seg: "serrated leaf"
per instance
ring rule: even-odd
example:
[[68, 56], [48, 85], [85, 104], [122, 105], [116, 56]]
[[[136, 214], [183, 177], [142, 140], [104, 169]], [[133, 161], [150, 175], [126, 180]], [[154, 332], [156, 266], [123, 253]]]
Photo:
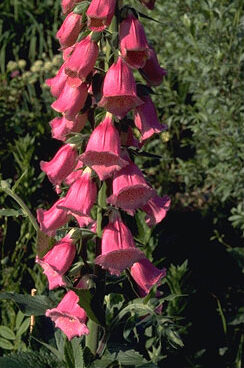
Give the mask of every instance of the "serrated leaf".
[[84, 368], [84, 361], [83, 354], [83, 350], [80, 343], [81, 341], [81, 339], [76, 337], [71, 340], [72, 350], [73, 348], [74, 364], [75, 362], [74, 368]]
[[14, 346], [13, 345], [10, 341], [3, 338], [0, 338], [0, 348], [8, 350], [13, 350]]
[[16, 302], [21, 311], [26, 315], [30, 316], [31, 315], [45, 315], [46, 310], [53, 307], [53, 303], [51, 299], [45, 296], [33, 296], [20, 294], [9, 292], [3, 292], [5, 293], [0, 293], [0, 300], [3, 299], [14, 300], [12, 301]]
[[132, 350], [121, 351], [120, 350], [116, 357], [116, 358], [119, 362], [121, 364], [125, 366], [130, 366], [143, 368], [141, 367], [154, 368], [158, 367], [156, 365], [152, 363], [147, 361], [140, 353], [135, 350], [131, 349]]
[[15, 340], [16, 337], [14, 333], [9, 327], [5, 326], [0, 326], [0, 336], [1, 336], [8, 340]]

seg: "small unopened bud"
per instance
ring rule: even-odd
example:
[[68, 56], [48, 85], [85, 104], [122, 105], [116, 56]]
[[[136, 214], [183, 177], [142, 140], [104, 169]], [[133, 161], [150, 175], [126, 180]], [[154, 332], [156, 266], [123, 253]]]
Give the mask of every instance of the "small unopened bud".
[[183, 23], [186, 27], [190, 27], [191, 25], [191, 21], [187, 14], [184, 14], [183, 19]]

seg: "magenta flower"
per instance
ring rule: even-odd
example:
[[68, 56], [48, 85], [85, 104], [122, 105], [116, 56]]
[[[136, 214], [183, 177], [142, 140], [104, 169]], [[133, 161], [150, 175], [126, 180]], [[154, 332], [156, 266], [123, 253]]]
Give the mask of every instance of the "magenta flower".
[[61, 46], [66, 48], [72, 46], [76, 41], [81, 30], [82, 26], [81, 22], [82, 18], [81, 15], [70, 12], [72, 13], [68, 14], [57, 33], [56, 36], [58, 39]]
[[111, 176], [114, 172], [119, 170], [124, 166], [128, 165], [128, 161], [121, 158], [120, 139], [119, 134], [113, 123], [113, 119], [111, 114], [107, 113], [104, 120], [97, 126], [91, 135], [87, 145], [86, 150], [80, 157], [84, 165], [91, 167], [98, 175], [100, 180], [104, 180]]
[[81, 177], [82, 173], [83, 164], [79, 159], [77, 163], [77, 164], [72, 172], [65, 178], [64, 183], [69, 186], [71, 186], [75, 181]]
[[77, 87], [74, 87], [70, 86], [69, 81], [67, 80], [63, 89], [57, 100], [51, 105], [52, 108], [58, 112], [63, 113], [67, 120], [73, 120], [83, 107], [85, 103], [88, 93], [86, 84], [84, 83]]
[[161, 84], [164, 77], [167, 73], [165, 69], [160, 67], [156, 54], [153, 48], [149, 48], [149, 57], [146, 62], [144, 66], [140, 71], [140, 72], [149, 85], [153, 86], [157, 86]]
[[52, 160], [48, 162], [42, 161], [40, 163], [41, 170], [46, 173], [51, 183], [55, 185], [60, 185], [65, 178], [71, 173], [75, 166], [78, 158], [78, 154], [76, 149], [74, 145], [66, 144], [60, 148]]
[[44, 82], [50, 87], [50, 90], [51, 94], [55, 97], [59, 97], [64, 87], [68, 76], [66, 75], [65, 70], [65, 62], [60, 68], [55, 77], [48, 79]]
[[83, 39], [78, 43], [76, 44], [73, 52], [69, 58], [66, 63], [65, 72], [67, 74], [71, 77], [77, 77], [84, 81], [90, 72], [92, 71], [99, 53], [99, 49], [97, 43], [93, 41], [90, 36]]
[[128, 65], [132, 68], [138, 69], [144, 66], [146, 61], [149, 56], [149, 48], [143, 26], [135, 16], [131, 14], [129, 14], [126, 19], [123, 20], [120, 25], [120, 30], [119, 34], [120, 38], [120, 47], [121, 53], [124, 59]]
[[167, 129], [167, 126], [160, 123], [158, 119], [156, 110], [154, 105], [150, 97], [151, 96], [145, 96], [141, 98], [144, 102], [144, 104], [139, 106], [135, 109], [134, 120], [136, 126], [139, 130], [141, 132], [141, 136], [140, 141], [142, 142], [149, 138], [155, 133], [159, 133], [163, 130]]
[[150, 199], [142, 208], [143, 211], [147, 214], [145, 218], [147, 225], [151, 227], [152, 226], [162, 221], [166, 215], [168, 210], [169, 209], [171, 200], [168, 196], [160, 197], [157, 194], [156, 196]]
[[79, 297], [71, 290], [66, 293], [64, 297], [57, 307], [52, 309], [48, 309], [45, 314], [48, 318], [49, 316], [55, 324], [55, 326], [61, 329], [70, 341], [74, 336], [80, 336], [89, 334], [89, 330], [86, 325], [87, 316], [85, 310], [78, 305]]
[[142, 297], [148, 294], [153, 286], [159, 283], [162, 278], [166, 276], [166, 270], [165, 268], [161, 270], [160, 270], [153, 265], [148, 259], [144, 258], [132, 266], [130, 271], [131, 275], [138, 285], [140, 294]]
[[88, 168], [86, 168], [80, 178], [77, 179], [70, 187], [62, 203], [58, 207], [75, 214], [82, 215], [80, 216], [86, 215], [90, 216], [90, 211], [96, 199], [97, 193], [97, 188], [91, 177], [91, 170]]
[[80, 216], [80, 215], [75, 214], [73, 215], [78, 223], [80, 228], [87, 227], [89, 225], [95, 224], [94, 223], [95, 221], [89, 216], [88, 215], [84, 215]]
[[88, 28], [92, 30], [93, 31], [99, 32], [104, 30], [105, 28], [109, 26], [112, 20], [114, 13], [116, 2], [116, 0], [92, 0], [88, 9], [86, 13], [88, 20]]
[[108, 111], [115, 115], [119, 118], [122, 119], [130, 110], [143, 103], [143, 101], [137, 96], [136, 91], [136, 84], [132, 72], [125, 62], [119, 57], [116, 63], [111, 66], [107, 72], [104, 80], [103, 89], [103, 95], [98, 105], [105, 108]]
[[136, 165], [131, 161], [126, 167], [115, 173], [112, 185], [113, 190], [113, 194], [107, 198], [107, 202], [115, 206], [123, 209], [132, 213], [137, 209], [145, 205], [149, 199], [155, 195], [155, 191], [148, 185], [142, 173]]
[[119, 275], [125, 269], [132, 266], [136, 262], [145, 258], [144, 254], [140, 250], [136, 248], [133, 239], [133, 237], [130, 231], [124, 224], [122, 220], [118, 211], [112, 211], [114, 212], [110, 215], [109, 224], [104, 228], [102, 238], [102, 253], [96, 258], [95, 263], [100, 265], [103, 269], [108, 269], [111, 274]]
[[74, 120], [68, 120], [64, 117], [57, 117], [55, 118], [49, 123], [51, 127], [52, 133], [52, 138], [59, 140], [64, 142], [66, 140], [66, 136], [72, 132], [80, 132], [84, 127], [87, 121], [87, 112], [83, 114], [79, 114], [75, 116]]
[[62, 204], [64, 200], [64, 198], [60, 198], [49, 210], [37, 209], [37, 219], [40, 225], [40, 230], [50, 236], [54, 236], [56, 232], [56, 230], [64, 225], [69, 221], [70, 217], [67, 212], [63, 210], [58, 208], [57, 206]]
[[40, 260], [37, 256], [36, 262], [40, 264], [44, 271], [43, 273], [47, 276], [49, 284], [49, 289], [51, 290], [59, 286], [67, 286], [63, 279], [63, 275], [67, 272], [71, 265], [74, 259], [76, 251], [76, 246], [75, 248], [74, 240], [70, 238], [69, 234], [65, 236], [65, 237], [55, 244], [53, 248], [45, 254], [45, 256]]
[[74, 8], [75, 4], [79, 2], [81, 0], [62, 0], [61, 3], [63, 14], [67, 14], [68, 13]]

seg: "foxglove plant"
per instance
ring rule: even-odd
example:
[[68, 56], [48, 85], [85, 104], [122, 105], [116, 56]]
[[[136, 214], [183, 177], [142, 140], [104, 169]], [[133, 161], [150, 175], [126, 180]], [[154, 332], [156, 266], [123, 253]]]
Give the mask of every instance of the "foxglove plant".
[[[48, 279], [50, 290], [59, 287], [66, 288], [67, 292], [56, 308], [48, 309], [46, 313], [70, 340], [75, 336], [87, 335], [86, 344], [94, 355], [98, 352], [99, 328], [98, 323], [104, 324], [104, 318], [99, 318], [99, 312], [95, 317], [90, 303], [92, 295], [84, 302], [85, 295], [80, 292], [83, 288], [89, 293], [89, 283], [83, 283], [84, 279], [93, 279], [93, 299], [100, 308], [100, 314], [103, 315], [105, 307], [103, 299], [106, 292], [105, 274], [117, 277], [124, 273], [133, 281], [137, 296], [145, 297], [153, 287], [159, 286], [161, 280], [166, 274], [166, 270], [156, 268], [147, 258], [143, 249], [139, 249], [133, 238], [129, 218], [139, 212], [144, 214], [144, 222], [151, 227], [162, 221], [170, 205], [170, 199], [166, 196], [160, 197], [134, 162], [134, 154], [138, 154], [144, 143], [153, 136], [166, 128], [158, 118], [156, 109], [149, 95], [150, 88], [139, 89], [132, 70], [137, 69], [151, 87], [161, 84], [166, 71], [159, 66], [155, 51], [150, 47], [143, 27], [138, 18], [136, 11], [126, 7], [122, 8], [122, 2], [114, 0], [92, 0], [89, 5], [75, 0], [62, 0], [62, 11], [67, 16], [56, 35], [60, 43], [64, 61], [56, 76], [46, 81], [55, 100], [50, 106], [61, 115], [50, 122], [52, 137], [64, 143], [50, 162], [41, 162], [41, 168], [47, 175], [60, 197], [49, 210], [38, 209], [37, 216], [41, 232], [51, 237], [68, 232], [51, 249], [47, 247], [36, 259], [43, 269]], [[75, 259], [84, 264], [75, 275], [69, 272]], [[140, 0], [147, 8], [152, 9], [155, 1]], [[86, 248], [89, 235], [94, 249], [93, 255]], [[76, 252], [77, 239], [82, 240], [82, 251]], [[134, 135], [135, 130], [140, 133], [140, 142]]]

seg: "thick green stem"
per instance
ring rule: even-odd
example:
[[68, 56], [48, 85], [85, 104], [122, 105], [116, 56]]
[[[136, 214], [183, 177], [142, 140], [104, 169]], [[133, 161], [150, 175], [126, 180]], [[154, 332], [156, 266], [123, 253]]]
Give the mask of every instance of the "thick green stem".
[[[96, 256], [102, 253], [101, 252], [102, 224], [103, 214], [103, 208], [106, 208], [106, 182], [104, 181], [99, 191], [98, 195], [97, 218], [97, 228], [96, 251]], [[89, 320], [88, 325], [90, 332], [86, 339], [86, 345], [94, 355], [98, 352], [99, 339], [99, 335], [100, 329], [98, 324], [91, 320]], [[105, 289], [105, 282], [106, 272], [102, 270], [100, 266], [96, 265], [94, 267], [94, 273], [96, 277], [96, 292], [94, 297], [102, 306], [103, 302]], [[109, 28], [112, 34], [118, 33], [118, 25], [119, 7], [117, 4], [115, 11], [115, 15]], [[110, 62], [112, 51], [111, 47], [108, 41], [106, 42], [105, 63], [105, 70], [107, 71], [110, 66]], [[116, 45], [118, 49], [118, 35], [117, 38], [117, 43]]]
[[5, 181], [1, 181], [1, 189], [7, 194], [13, 198], [19, 205], [22, 209], [24, 213], [28, 216], [33, 226], [37, 233], [39, 231], [39, 227], [34, 217], [26, 205], [20, 197], [10, 189], [8, 185]]
[[[101, 248], [102, 226], [102, 208], [104, 204], [106, 192], [106, 184], [104, 181], [101, 188], [99, 191], [98, 195], [97, 218], [97, 228], [96, 251], [96, 257], [101, 253]], [[86, 338], [86, 345], [95, 356], [98, 348], [99, 340], [99, 325], [90, 319], [88, 322], [88, 327], [90, 331]], [[97, 302], [102, 304], [104, 299], [105, 277], [104, 272], [100, 266], [94, 265], [94, 273], [96, 277], [96, 293], [94, 297], [97, 301]]]

